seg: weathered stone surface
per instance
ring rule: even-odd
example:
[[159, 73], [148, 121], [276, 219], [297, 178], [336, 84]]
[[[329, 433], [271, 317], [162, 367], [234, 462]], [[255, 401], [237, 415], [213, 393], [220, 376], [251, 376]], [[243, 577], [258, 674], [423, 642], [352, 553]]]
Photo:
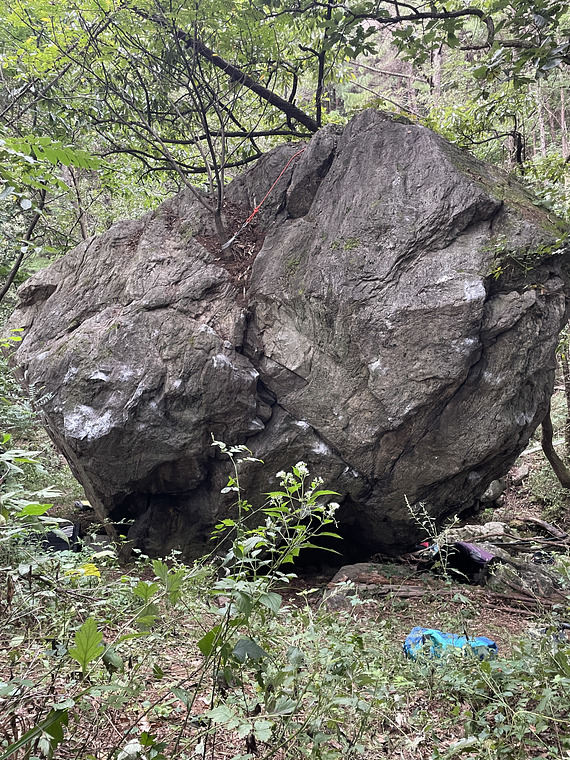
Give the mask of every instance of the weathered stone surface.
[[[340, 527], [355, 555], [376, 551], [397, 553], [414, 545], [420, 533], [406, 505], [421, 502], [435, 519], [472, 507], [493, 480], [505, 474], [546, 412], [553, 384], [557, 337], [567, 313], [568, 257], [548, 250], [557, 233], [554, 225], [506, 175], [481, 163], [424, 129], [368, 110], [342, 130], [324, 130], [292, 161], [259, 213], [266, 240], [255, 261], [247, 293], [232, 269], [197, 241], [213, 228], [203, 208], [185, 191], [136, 222], [119, 223], [101, 237], [90, 240], [27, 282], [20, 291], [21, 302], [9, 326], [27, 328], [16, 357], [30, 384], [41, 390], [45, 423], [92, 499], [113, 516], [136, 519], [129, 536], [151, 554], [179, 547], [187, 557], [203, 551], [212, 524], [228, 510], [228, 499], [219, 495], [229, 469], [210, 446], [210, 434], [229, 443], [246, 443], [266, 466], [247, 463], [241, 480], [251, 499], [275, 486], [274, 473], [302, 459], [341, 495]], [[286, 145], [271, 152], [228, 187], [228, 199], [249, 209], [258, 204], [300, 145]]]
[[514, 487], [521, 485], [525, 479], [529, 476], [530, 472], [530, 467], [524, 463], [519, 466], [512, 467], [508, 474], [509, 480], [509, 484]]
[[505, 489], [505, 485], [504, 480], [497, 479], [491, 482], [486, 490], [482, 496], [480, 500], [482, 505], [489, 505], [495, 503], [500, 498], [503, 493]]
[[509, 593], [522, 593], [537, 597], [548, 598], [558, 596], [560, 600], [567, 599], [562, 592], [556, 592], [562, 587], [561, 578], [557, 572], [537, 565], [529, 561], [525, 561], [509, 558], [508, 560], [494, 563], [487, 573], [486, 585], [492, 590]]
[[287, 192], [287, 212], [289, 217], [294, 219], [305, 216], [309, 211], [320, 184], [328, 172], [333, 161], [341, 130], [337, 127], [331, 125], [320, 130], [310, 142], [303, 152], [295, 166]]
[[445, 539], [446, 543], [452, 543], [458, 541], [475, 542], [479, 545], [488, 538], [492, 541], [494, 539], [501, 538], [506, 539], [509, 535], [517, 538], [517, 534], [510, 530], [505, 522], [491, 521], [484, 524], [468, 524], [461, 527], [449, 529], [445, 531]]

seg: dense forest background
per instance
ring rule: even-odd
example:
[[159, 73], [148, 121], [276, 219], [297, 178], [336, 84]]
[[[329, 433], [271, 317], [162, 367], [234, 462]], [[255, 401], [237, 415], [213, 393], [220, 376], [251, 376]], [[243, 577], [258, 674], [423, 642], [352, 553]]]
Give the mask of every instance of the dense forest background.
[[221, 0], [193, 3], [146, 0], [139, 2], [69, 2], [29, 0], [6, 4], [1, 12], [0, 50], [2, 65], [0, 112], [3, 191], [0, 195], [2, 300], [9, 285], [89, 236], [103, 231], [119, 219], [139, 215], [182, 187], [201, 187], [200, 199], [212, 212], [222, 241], [226, 236], [222, 219], [225, 183], [266, 150], [285, 140], [304, 140], [326, 123], [345, 123], [358, 110], [372, 106], [400, 114], [439, 132], [482, 158], [512, 170], [533, 188], [541, 202], [564, 217], [568, 212], [568, 134], [567, 121], [570, 47], [566, 4], [550, 1], [515, 3], [487, 0], [473, 7], [463, 3], [342, 2]]
[[[376, 565], [374, 582], [388, 591], [373, 602], [347, 594], [342, 608], [319, 604], [331, 574], [296, 579], [287, 560], [334, 529], [334, 509], [319, 504], [319, 484], [300, 462], [281, 476], [281, 489], [266, 503], [263, 526], [252, 530], [243, 518], [250, 506], [239, 487], [239, 464], [249, 452], [215, 443], [235, 465], [236, 519], [219, 526], [213, 546], [228, 529], [233, 539], [221, 567], [206, 561], [187, 567], [174, 555], [161, 562], [142, 556], [125, 568], [82, 501], [81, 489], [42, 431], [33, 399], [25, 397], [2, 358], [0, 370], [0, 759], [154, 760], [204, 758], [241, 760], [440, 759], [517, 760], [570, 757], [568, 590], [570, 584], [568, 491], [559, 484], [533, 440], [521, 466], [517, 486], [509, 479], [501, 513], [488, 508], [480, 521], [526, 516], [560, 523], [555, 568], [559, 580], [554, 600], [457, 584], [442, 564], [437, 575], [410, 580], [406, 563]], [[227, 240], [223, 191], [229, 181], [267, 150], [285, 141], [307, 141], [322, 125], [344, 124], [362, 108], [379, 108], [426, 126], [515, 175], [533, 191], [537, 202], [570, 222], [570, 13], [565, 2], [488, 0], [437, 2], [366, 0], [12, 0], [0, 9], [0, 326], [16, 303], [16, 285], [82, 241], [123, 219], [137, 217], [185, 187], [211, 212], [221, 245]], [[420, 624], [469, 636], [490, 635], [499, 643], [499, 659], [466, 656], [458, 650], [441, 659], [403, 659], [402, 642], [412, 626]], [[563, 336], [553, 414], [556, 448], [570, 455], [568, 340]], [[81, 551], [44, 552], [41, 536], [49, 529], [56, 538], [67, 517], [89, 523]], [[426, 539], [443, 545], [446, 534], [424, 516]], [[20, 339], [17, 331], [2, 338], [6, 356]]]

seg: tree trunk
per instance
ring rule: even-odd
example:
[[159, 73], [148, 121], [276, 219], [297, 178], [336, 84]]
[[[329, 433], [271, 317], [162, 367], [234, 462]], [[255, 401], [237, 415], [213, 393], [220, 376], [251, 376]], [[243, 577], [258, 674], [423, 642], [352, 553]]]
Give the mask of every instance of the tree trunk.
[[[561, 146], [563, 160], [566, 161], [570, 160], [570, 147], [568, 141], [568, 134], [566, 121], [565, 98], [565, 92], [563, 86], [560, 89], [560, 100], [561, 104], [560, 109]], [[564, 175], [565, 199], [567, 203], [570, 199], [570, 174], [566, 171]]]
[[562, 86], [560, 89], [560, 116], [561, 138], [562, 156], [565, 161], [569, 154], [568, 145], [567, 132], [567, 128], [565, 114], [565, 94], [564, 89]]
[[553, 430], [550, 412], [550, 405], [549, 403], [548, 411], [542, 423], [542, 438], [541, 443], [543, 451], [560, 483], [565, 488], [570, 488], [570, 471], [556, 452], [553, 445]]
[[546, 157], [547, 153], [546, 138], [546, 133], [544, 117], [544, 111], [542, 89], [538, 83], [537, 88], [537, 112], [540, 143], [540, 149], [542, 157]]
[[435, 104], [438, 105], [441, 100], [442, 84], [443, 53], [442, 47], [440, 49], [434, 52], [432, 60], [433, 70], [433, 86], [432, 95]]
[[568, 350], [570, 346], [570, 340], [568, 335], [565, 335], [564, 342], [564, 349], [561, 355], [561, 363], [563, 375], [566, 405], [566, 417], [564, 433], [566, 456], [570, 457], [570, 365], [568, 357]]
[[[214, 225], [216, 228], [216, 234], [220, 241], [220, 245], [225, 245], [228, 241], [228, 234], [224, 225], [224, 221], [222, 218], [222, 211], [218, 208], [214, 212]], [[230, 250], [228, 247], [228, 251]]]
[[72, 202], [77, 214], [77, 220], [80, 228], [82, 240], [86, 240], [89, 237], [84, 209], [78, 181], [73, 168], [64, 166], [62, 169], [62, 174], [64, 179], [70, 190], [73, 190], [75, 196]]

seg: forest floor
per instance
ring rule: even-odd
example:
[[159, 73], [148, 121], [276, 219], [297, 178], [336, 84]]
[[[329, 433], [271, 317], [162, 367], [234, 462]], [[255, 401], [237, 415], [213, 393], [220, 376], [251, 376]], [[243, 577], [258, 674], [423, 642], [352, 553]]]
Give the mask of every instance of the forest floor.
[[[8, 567], [0, 568], [0, 587], [8, 590], [0, 605], [4, 619], [0, 646], [8, 655], [0, 660], [0, 760], [8, 757], [1, 750], [31, 731], [50, 704], [71, 704], [66, 740], [57, 747], [53, 760], [178, 760], [202, 757], [212, 760], [335, 758], [434, 760], [460, 755], [475, 760], [570, 757], [570, 721], [566, 707], [544, 726], [534, 714], [553, 687], [547, 676], [539, 672], [532, 688], [540, 692], [529, 709], [529, 686], [519, 683], [534, 669], [537, 655], [522, 642], [570, 612], [569, 604], [550, 605], [491, 592], [485, 587], [458, 582], [434, 572], [419, 572], [409, 557], [389, 563], [383, 557], [376, 574], [391, 585], [391, 592], [379, 599], [370, 594], [344, 611], [327, 610], [322, 598], [330, 591], [335, 568], [300, 569], [288, 584], [273, 588], [282, 596], [282, 610], [273, 622], [262, 619], [257, 629], [248, 630], [267, 650], [285, 653], [294, 645], [307, 653], [307, 696], [317, 683], [322, 692], [321, 750], [313, 741], [315, 735], [308, 730], [301, 744], [298, 736], [306, 716], [302, 710], [289, 719], [271, 712], [268, 683], [263, 691], [251, 673], [242, 683], [220, 683], [215, 670], [206, 671], [197, 640], [216, 624], [226, 599], [218, 597], [204, 605], [210, 577], [197, 578], [193, 601], [181, 605], [157, 604], [157, 624], [146, 632], [137, 630], [132, 594], [142, 583], [151, 590], [158, 579], [151, 563], [120, 567], [96, 558], [102, 577], [64, 585], [65, 565], [50, 576], [47, 568], [16, 579], [15, 592]], [[564, 530], [570, 529], [570, 512], [565, 494], [559, 491], [535, 441], [517, 464], [528, 465], [529, 473], [517, 487], [508, 482], [500, 504], [460, 523], [503, 522], [521, 531], [525, 518], [544, 519]], [[505, 687], [482, 700], [475, 692], [482, 688], [464, 661], [449, 663], [449, 671], [404, 659], [401, 646], [415, 626], [495, 640], [499, 654], [492, 675], [507, 678]], [[86, 677], [66, 664], [79, 623], [94, 617], [106, 643], [112, 642], [124, 659], [124, 671], [107, 673], [100, 665]], [[368, 695], [372, 681], [383, 695], [373, 713], [358, 717], [359, 690]], [[226, 709], [226, 720], [212, 733], [212, 709]], [[144, 737], [150, 746], [125, 754], [127, 743]], [[500, 724], [503, 711], [514, 727], [508, 736]], [[60, 506], [58, 514], [76, 520], [78, 514]], [[33, 745], [39, 758], [42, 754], [39, 734]], [[22, 695], [9, 689], [15, 682], [22, 684]], [[29, 757], [25, 746], [11, 757]], [[476, 729], [479, 744], [469, 744]]]

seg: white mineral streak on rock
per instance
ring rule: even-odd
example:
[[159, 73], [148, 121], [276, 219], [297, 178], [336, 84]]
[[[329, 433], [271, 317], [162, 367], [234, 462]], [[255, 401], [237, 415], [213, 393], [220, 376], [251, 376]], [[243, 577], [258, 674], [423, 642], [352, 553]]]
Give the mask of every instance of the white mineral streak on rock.
[[78, 367], [70, 366], [67, 371], [62, 381], [62, 384], [66, 384], [76, 376], [78, 371]]
[[486, 294], [485, 288], [481, 280], [478, 279], [473, 281], [466, 280], [464, 284], [464, 300], [466, 301], [479, 300], [484, 301]]
[[64, 415], [64, 427], [66, 434], [73, 438], [80, 440], [92, 440], [103, 437], [109, 433], [113, 426], [112, 415], [111, 411], [107, 410], [102, 414], [97, 410], [92, 407], [86, 405], [80, 404], [71, 412]]
[[387, 373], [387, 369], [382, 363], [380, 359], [377, 359], [372, 362], [368, 364], [368, 368], [371, 373], [379, 375], [384, 375]]
[[504, 384], [505, 380], [503, 376], [494, 374], [486, 370], [483, 374], [483, 380], [490, 385], [497, 388]]
[[234, 366], [231, 361], [226, 355], [220, 353], [212, 356], [212, 361], [215, 369], [218, 369], [222, 367], [228, 367], [232, 368]]
[[322, 441], [319, 441], [311, 447], [313, 452], [320, 455], [326, 455], [332, 453], [330, 447]]
[[109, 373], [99, 370], [93, 372], [89, 377], [90, 380], [100, 380], [104, 382], [108, 382], [109, 378]]
[[122, 367], [117, 371], [115, 372], [114, 377], [122, 382], [128, 382], [131, 378], [135, 377], [136, 373], [132, 369], [128, 367]]

